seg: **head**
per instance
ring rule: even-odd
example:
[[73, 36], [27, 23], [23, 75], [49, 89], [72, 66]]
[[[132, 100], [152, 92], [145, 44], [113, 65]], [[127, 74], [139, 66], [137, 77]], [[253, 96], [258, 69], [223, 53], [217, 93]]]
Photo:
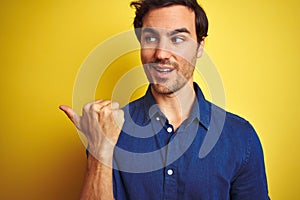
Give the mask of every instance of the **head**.
[[188, 83], [192, 83], [192, 78], [197, 57], [202, 55], [204, 44], [204, 39], [207, 35], [208, 23], [205, 13], [195, 0], [140, 0], [131, 3], [136, 9], [136, 16], [134, 20], [135, 33], [141, 45], [141, 59], [144, 66], [144, 69], [154, 91], [164, 94], [176, 92]]

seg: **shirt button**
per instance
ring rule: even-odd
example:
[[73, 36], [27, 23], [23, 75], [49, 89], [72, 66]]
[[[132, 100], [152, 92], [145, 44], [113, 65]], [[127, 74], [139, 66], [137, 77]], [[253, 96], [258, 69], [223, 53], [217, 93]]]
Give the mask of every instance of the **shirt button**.
[[158, 117], [156, 117], [156, 120], [159, 121], [161, 119]]
[[170, 127], [168, 127], [167, 130], [168, 133], [171, 133], [172, 132], [172, 128]]
[[173, 176], [173, 172], [174, 173], [172, 169], [168, 169], [170, 170], [167, 170], [167, 174], [171, 176], [172, 174]]

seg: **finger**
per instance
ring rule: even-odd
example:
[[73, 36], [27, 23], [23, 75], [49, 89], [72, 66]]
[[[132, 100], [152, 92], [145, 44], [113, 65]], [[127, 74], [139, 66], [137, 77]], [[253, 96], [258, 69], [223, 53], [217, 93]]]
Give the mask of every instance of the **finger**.
[[111, 105], [112, 101], [108, 100], [98, 100], [96, 101], [92, 104], [91, 109], [93, 112], [97, 112], [98, 114], [103, 108], [107, 108], [106, 107]]
[[106, 100], [98, 99], [100, 100], [95, 100], [94, 103], [100, 103]]
[[80, 128], [80, 117], [71, 107], [64, 105], [62, 105], [58, 107], [68, 116], [68, 117], [79, 130]]
[[82, 109], [82, 115], [84, 116], [85, 113], [88, 113], [91, 107], [94, 103], [95, 102], [92, 102], [85, 104]]
[[102, 107], [104, 107], [110, 104], [111, 104], [112, 101], [108, 100], [99, 100], [94, 102]]
[[114, 109], [119, 109], [119, 103], [118, 102], [108, 101], [108, 100], [101, 103], [102, 107], [101, 110], [103, 108], [107, 109], [111, 109], [116, 110]]
[[121, 109], [117, 110], [114, 110], [113, 113], [113, 117], [115, 122], [118, 126], [121, 130], [122, 128], [125, 120], [124, 118], [124, 114], [123, 110], [119, 110]]
[[105, 107], [111, 104], [111, 101], [107, 100], [98, 100], [93, 102], [92, 102], [87, 105], [85, 109], [89, 114], [93, 118], [99, 120], [99, 114], [103, 108], [107, 108]]
[[97, 118], [97, 113], [101, 110], [102, 106], [101, 105], [103, 101], [104, 100], [99, 100], [95, 101], [85, 104], [82, 110], [82, 115], [83, 117], [87, 115], [91, 115], [93, 118]]
[[117, 102], [112, 102], [111, 104], [111, 108], [114, 109], [119, 109], [119, 103]]

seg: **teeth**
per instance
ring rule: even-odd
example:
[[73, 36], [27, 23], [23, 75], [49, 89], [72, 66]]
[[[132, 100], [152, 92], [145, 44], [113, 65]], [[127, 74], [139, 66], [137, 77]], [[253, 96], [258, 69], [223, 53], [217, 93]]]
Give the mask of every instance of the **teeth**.
[[166, 69], [168, 68], [164, 69], [156, 69], [157, 71], [162, 72], [170, 72], [172, 70], [170, 69]]

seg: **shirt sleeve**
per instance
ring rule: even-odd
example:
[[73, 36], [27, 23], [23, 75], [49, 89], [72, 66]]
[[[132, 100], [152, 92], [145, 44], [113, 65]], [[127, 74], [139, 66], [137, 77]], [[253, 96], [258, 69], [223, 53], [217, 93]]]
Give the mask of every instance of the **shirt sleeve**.
[[248, 136], [247, 146], [246, 151], [246, 156], [244, 160], [241, 168], [235, 177], [231, 185], [231, 189], [230, 194], [232, 200], [269, 200], [267, 182], [265, 170], [264, 159], [262, 147], [259, 139], [253, 127], [248, 123], [245, 131]]

